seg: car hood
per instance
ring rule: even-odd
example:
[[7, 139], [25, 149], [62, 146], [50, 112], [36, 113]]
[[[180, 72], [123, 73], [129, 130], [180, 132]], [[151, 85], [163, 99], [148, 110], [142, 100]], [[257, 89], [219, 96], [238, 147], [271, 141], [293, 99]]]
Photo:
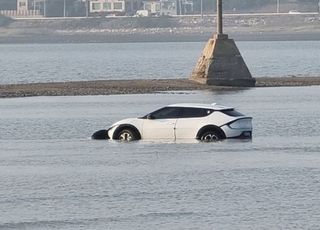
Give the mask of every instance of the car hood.
[[117, 122], [116, 122], [110, 126], [110, 128], [113, 127], [118, 126], [123, 124], [127, 124], [134, 125], [134, 126], [141, 123], [142, 121], [142, 119], [136, 118], [128, 118], [121, 120]]

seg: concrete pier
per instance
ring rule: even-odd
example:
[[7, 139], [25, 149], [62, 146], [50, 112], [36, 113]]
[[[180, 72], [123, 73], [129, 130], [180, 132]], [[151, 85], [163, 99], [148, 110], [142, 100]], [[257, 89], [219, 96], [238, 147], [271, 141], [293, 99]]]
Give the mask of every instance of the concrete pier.
[[233, 86], [250, 87], [255, 86], [255, 80], [252, 76], [241, 55], [233, 39], [229, 39], [227, 34], [223, 34], [222, 11], [222, 0], [217, 0], [217, 32], [207, 43], [198, 61], [196, 66], [193, 71], [190, 79], [204, 84], [222, 86]]

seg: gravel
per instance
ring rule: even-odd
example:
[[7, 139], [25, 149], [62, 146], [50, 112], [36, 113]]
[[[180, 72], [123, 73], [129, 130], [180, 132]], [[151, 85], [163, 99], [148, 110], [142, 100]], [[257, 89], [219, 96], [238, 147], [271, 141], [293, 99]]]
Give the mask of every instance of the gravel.
[[[240, 87], [209, 86], [200, 84], [187, 79], [167, 79], [163, 80], [110, 80], [88, 81], [62, 82], [38, 83], [20, 84], [0, 85], [0, 98], [17, 97], [44, 96], [65, 96], [88, 95], [103, 95], [126, 94], [140, 94], [161, 92], [178, 91], [205, 90], [217, 91], [234, 89]], [[303, 86], [320, 85], [320, 77], [292, 77], [270, 78], [267, 77], [263, 78], [257, 78], [256, 87], [272, 87], [295, 86]]]

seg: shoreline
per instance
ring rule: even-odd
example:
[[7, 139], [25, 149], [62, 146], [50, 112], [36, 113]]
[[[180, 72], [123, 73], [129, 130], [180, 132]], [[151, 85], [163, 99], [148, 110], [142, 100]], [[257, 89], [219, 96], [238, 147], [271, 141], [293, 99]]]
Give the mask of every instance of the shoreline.
[[[82, 34], [65, 34], [39, 35], [35, 36], [33, 35], [15, 36], [15, 35], [0, 37], [0, 45], [11, 44], [56, 44], [89, 43], [125, 43], [160, 42], [205, 42], [214, 35], [210, 32], [200, 33], [180, 33], [175, 34], [163, 32], [162, 33], [152, 34], [141, 34], [137, 33], [133, 34], [110, 34], [100, 33], [92, 34], [88, 33]], [[229, 37], [237, 41], [320, 41], [320, 32], [244, 32], [228, 32]]]
[[[19, 44], [40, 43], [44, 44], [57, 43], [120, 43], [143, 42], [193, 42], [206, 41], [211, 37], [215, 30], [216, 20], [215, 16], [206, 16], [202, 18], [199, 16], [191, 16], [189, 17], [142, 17], [110, 18], [82, 18], [76, 19], [72, 18], [56, 19], [25, 19], [13, 20], [7, 25], [0, 25], [0, 44]], [[249, 14], [247, 15], [225, 15], [224, 20], [224, 32], [237, 41], [320, 41], [320, 18], [318, 14], [276, 15], [261, 15]]]
[[[37, 96], [73, 96], [96, 95], [106, 95], [129, 94], [143, 94], [163, 92], [174, 91], [212, 90], [211, 91], [231, 90], [244, 89], [241, 87], [236, 87], [214, 86], [205, 85], [186, 79], [139, 79], [135, 80], [106, 80], [84, 81], [57, 82], [43, 83], [12, 84], [0, 85], [0, 98], [28, 97]], [[320, 76], [315, 77], [268, 77], [256, 78], [256, 86], [251, 88], [268, 87], [294, 87], [305, 86], [320, 85]]]

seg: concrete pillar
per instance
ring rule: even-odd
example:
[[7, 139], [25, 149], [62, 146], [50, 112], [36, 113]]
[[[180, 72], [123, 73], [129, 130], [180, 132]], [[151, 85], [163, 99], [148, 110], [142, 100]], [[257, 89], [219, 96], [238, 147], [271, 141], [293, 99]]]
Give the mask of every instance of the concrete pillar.
[[192, 73], [191, 78], [193, 80], [204, 84], [222, 86], [230, 86], [251, 87], [255, 85], [255, 80], [252, 76], [243, 59], [233, 39], [229, 39], [227, 34], [223, 34], [222, 9], [222, 0], [217, 0], [217, 33], [211, 38], [210, 38], [202, 52], [201, 56], [198, 61]]
[[217, 0], [217, 34], [223, 34], [223, 23], [222, 19], [223, 21], [222, 16], [222, 0]]

